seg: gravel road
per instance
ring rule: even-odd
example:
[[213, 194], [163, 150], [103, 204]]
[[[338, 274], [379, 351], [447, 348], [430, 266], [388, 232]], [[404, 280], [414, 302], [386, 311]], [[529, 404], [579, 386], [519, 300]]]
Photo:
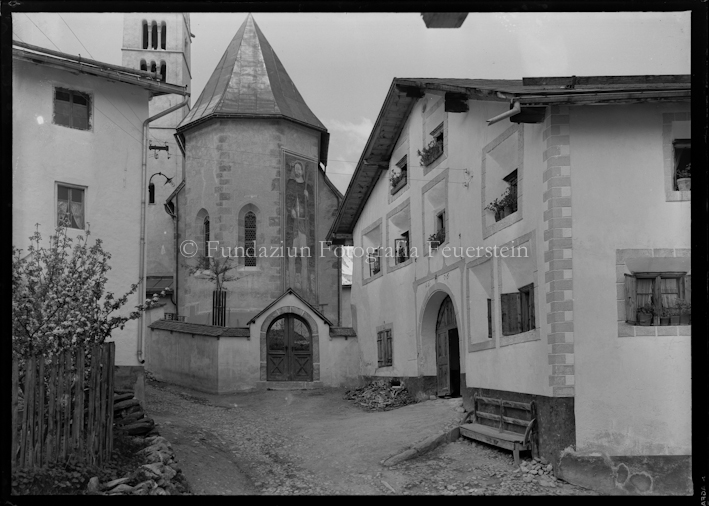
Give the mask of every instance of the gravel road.
[[556, 480], [553, 487], [541, 487], [537, 481], [526, 482], [514, 467], [511, 453], [462, 438], [417, 458], [386, 468], [379, 464], [385, 459], [422, 440], [456, 426], [461, 418], [460, 399], [431, 400], [385, 412], [366, 412], [343, 399], [344, 390], [328, 389], [297, 391], [264, 391], [219, 396], [206, 394], [150, 380], [146, 386], [147, 413], [157, 422], [159, 432], [171, 442], [177, 458], [194, 494], [217, 495], [299, 494], [318, 495], [406, 495], [410, 494], [481, 495], [596, 495], [592, 492]]

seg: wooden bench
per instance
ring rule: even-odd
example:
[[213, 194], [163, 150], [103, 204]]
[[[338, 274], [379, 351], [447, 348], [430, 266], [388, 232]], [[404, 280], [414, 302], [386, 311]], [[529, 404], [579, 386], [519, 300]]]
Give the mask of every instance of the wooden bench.
[[[473, 397], [473, 408], [465, 417], [460, 427], [460, 434], [465, 437], [508, 449], [513, 451], [515, 465], [519, 467], [519, 450], [532, 450], [533, 443], [532, 438], [536, 422], [536, 407], [534, 401], [527, 403], [499, 399], [481, 396], [476, 393]], [[506, 416], [506, 408], [525, 411], [529, 420], [525, 420], [510, 416]], [[512, 425], [524, 428], [524, 434], [506, 429], [505, 425]], [[498, 423], [496, 427], [480, 423], [481, 418]], [[492, 413], [489, 407], [496, 406], [497, 413]], [[480, 409], [485, 404], [489, 409], [484, 410]]]

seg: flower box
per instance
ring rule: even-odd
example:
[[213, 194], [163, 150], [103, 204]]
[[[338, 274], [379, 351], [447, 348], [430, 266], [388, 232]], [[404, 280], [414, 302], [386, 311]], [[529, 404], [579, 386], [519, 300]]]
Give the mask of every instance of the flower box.
[[443, 143], [432, 140], [427, 147], [422, 150], [424, 151], [419, 150], [417, 152], [420, 157], [421, 165], [425, 166], [429, 165], [443, 154], [444, 148]]

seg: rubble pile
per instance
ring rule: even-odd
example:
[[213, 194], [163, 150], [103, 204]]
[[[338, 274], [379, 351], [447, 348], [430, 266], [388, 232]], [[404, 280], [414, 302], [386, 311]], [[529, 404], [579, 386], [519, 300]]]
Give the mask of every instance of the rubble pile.
[[170, 444], [165, 438], [158, 436], [152, 436], [144, 439], [151, 445], [139, 451], [144, 455], [149, 463], [141, 466], [132, 473], [124, 477], [101, 484], [98, 477], [91, 478], [87, 487], [87, 494], [92, 495], [179, 495], [189, 492], [180, 469], [177, 465], [174, 453]]
[[383, 380], [376, 380], [362, 387], [352, 390], [345, 391], [344, 399], [354, 401], [354, 403], [369, 411], [382, 411], [394, 409], [417, 402], [416, 400], [400, 382], [396, 380], [389, 381]]
[[525, 460], [521, 462], [519, 470], [517, 472], [521, 473], [522, 480], [527, 483], [536, 483], [543, 487], [555, 488], [559, 485], [553, 471], [553, 466], [544, 459], [536, 457], [532, 460]]
[[135, 398], [133, 390], [114, 390], [114, 430], [123, 431], [130, 435], [142, 435], [155, 433], [154, 429], [155, 425], [154, 420], [145, 416], [145, 413], [141, 405], [139, 400]]

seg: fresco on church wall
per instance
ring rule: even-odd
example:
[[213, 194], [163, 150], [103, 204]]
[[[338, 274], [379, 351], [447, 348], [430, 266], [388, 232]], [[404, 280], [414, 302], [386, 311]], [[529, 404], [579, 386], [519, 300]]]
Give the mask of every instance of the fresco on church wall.
[[316, 258], [319, 252], [316, 243], [316, 193], [317, 169], [316, 162], [286, 153], [284, 157], [284, 178], [285, 182], [284, 203], [284, 226], [285, 288], [291, 287], [309, 302], [317, 304], [317, 289]]

